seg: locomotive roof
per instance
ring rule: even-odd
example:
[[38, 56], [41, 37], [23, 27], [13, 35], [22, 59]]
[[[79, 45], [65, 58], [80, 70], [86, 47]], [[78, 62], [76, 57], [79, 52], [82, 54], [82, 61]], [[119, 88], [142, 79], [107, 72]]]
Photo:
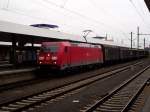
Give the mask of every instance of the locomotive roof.
[[96, 44], [84, 43], [71, 43], [72, 46], [76, 46], [85, 47], [94, 47], [92, 48], [96, 47], [100, 48], [101, 46]]
[[[88, 47], [93, 47], [97, 48], [95, 47], [101, 48], [101, 46], [105, 47], [116, 48], [126, 49], [130, 49], [131, 48], [118, 46], [112, 45], [103, 44], [97, 43], [91, 43], [81, 42], [77, 42], [71, 41], [73, 42], [67, 41], [61, 41], [57, 42], [42, 42], [46, 44], [47, 43], [62, 43], [63, 45], [70, 46], [72, 45], [73, 46]], [[132, 48], [132, 50], [136, 50], [143, 51], [143, 49], [140, 49]]]
[[100, 48], [101, 47], [100, 43], [99, 45], [97, 44], [87, 43], [79, 42], [81, 43], [77, 42], [73, 42], [65, 41], [61, 41], [59, 42], [43, 42], [44, 45], [57, 44], [62, 44], [66, 46], [73, 46], [86, 47], [94, 47], [92, 48], [96, 47], [94, 48]]

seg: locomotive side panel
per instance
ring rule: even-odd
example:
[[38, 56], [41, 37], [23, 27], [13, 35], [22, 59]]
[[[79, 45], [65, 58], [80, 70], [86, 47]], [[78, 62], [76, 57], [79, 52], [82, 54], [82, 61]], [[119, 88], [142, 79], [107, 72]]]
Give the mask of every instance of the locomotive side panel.
[[103, 56], [101, 48], [96, 48], [80, 47], [76, 47], [72, 46], [71, 48], [70, 46], [70, 66], [75, 66], [86, 65], [91, 64], [102, 63], [103, 61]]
[[94, 45], [82, 43], [78, 43], [62, 42], [46, 42], [48, 43], [44, 43], [41, 51], [38, 60], [39, 58], [38, 62], [40, 65], [41, 66], [45, 65], [48, 66], [52, 66], [49, 68], [55, 68], [55, 67], [59, 69], [64, 69], [76, 66], [79, 66], [93, 64], [99, 64], [103, 62], [103, 52], [100, 45]]

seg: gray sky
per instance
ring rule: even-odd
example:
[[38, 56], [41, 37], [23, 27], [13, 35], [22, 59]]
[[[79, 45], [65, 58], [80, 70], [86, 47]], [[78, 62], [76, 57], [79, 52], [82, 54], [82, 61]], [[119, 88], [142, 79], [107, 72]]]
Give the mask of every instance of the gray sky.
[[[137, 26], [140, 26], [140, 29], [141, 33], [149, 33], [150, 31], [150, 14], [144, 2], [144, 0], [1, 0], [0, 3], [0, 20], [3, 20], [27, 25], [39, 23], [46, 23], [58, 25], [60, 27], [60, 31], [66, 32], [68, 33], [82, 35], [82, 31], [87, 29], [91, 29], [95, 32], [90, 34], [88, 38], [89, 41], [92, 41], [92, 37], [91, 39], [90, 36], [100, 35], [101, 36], [105, 36], [107, 32], [109, 40], [110, 39], [114, 39], [115, 43], [119, 45], [130, 46], [129, 40], [131, 31], [136, 33]], [[148, 46], [150, 42], [149, 36], [141, 36], [140, 41], [142, 47], [143, 45], [143, 38], [145, 37], [147, 41], [146, 40], [146, 45]], [[136, 39], [133, 44], [136, 48]], [[133, 39], [134, 38], [137, 38], [136, 37], [135, 33]]]

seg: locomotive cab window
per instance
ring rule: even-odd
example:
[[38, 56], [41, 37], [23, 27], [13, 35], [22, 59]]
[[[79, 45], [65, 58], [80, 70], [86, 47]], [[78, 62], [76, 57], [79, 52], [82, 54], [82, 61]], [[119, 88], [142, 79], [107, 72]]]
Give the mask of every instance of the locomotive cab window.
[[48, 52], [57, 52], [59, 50], [59, 46], [55, 45], [50, 45], [52, 46], [42, 46], [41, 51]]

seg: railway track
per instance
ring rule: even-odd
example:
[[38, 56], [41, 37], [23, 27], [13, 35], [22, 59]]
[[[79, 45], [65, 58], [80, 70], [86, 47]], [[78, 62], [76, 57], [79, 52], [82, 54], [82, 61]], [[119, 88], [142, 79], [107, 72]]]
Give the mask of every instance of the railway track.
[[22, 86], [22, 87], [25, 86], [34, 84], [43, 82], [48, 80], [50, 79], [43, 79], [45, 78], [41, 79], [34, 77], [34, 78], [26, 80], [16, 82], [2, 85], [0, 85], [0, 91], [3, 92], [1, 91], [6, 91], [11, 89], [18, 88]]
[[26, 110], [41, 104], [45, 102], [50, 102], [48, 101], [54, 100], [66, 94], [70, 94], [72, 92], [82, 88], [91, 84], [95, 82], [108, 77], [116, 74], [116, 73], [124, 71], [128, 69], [132, 69], [133, 66], [137, 66], [137, 65], [142, 63], [143, 62], [138, 62], [140, 63], [137, 63], [132, 65], [117, 69], [118, 70], [114, 70], [103, 74], [98, 74], [95, 76], [89, 77], [85, 79], [69, 83], [54, 89], [50, 89], [43, 92], [42, 92], [32, 95], [22, 98], [0, 105], [0, 111], [4, 112], [8, 111], [6, 112], [14, 112]]
[[8, 71], [6, 70], [4, 71], [0, 71], [0, 91], [6, 90], [8, 89], [22, 85], [25, 85], [23, 84], [27, 83], [29, 82], [27, 81], [32, 82], [30, 81], [36, 79], [35, 75], [33, 74], [36, 69], [37, 68], [29, 68], [25, 69], [12, 69], [14, 70], [9, 69]]
[[128, 80], [123, 83], [113, 90], [107, 95], [101, 99], [97, 101], [96, 102], [96, 103], [92, 105], [87, 107], [87, 109], [83, 112], [127, 112], [128, 110], [131, 106], [133, 102], [142, 91], [150, 77], [146, 74], [143, 73], [146, 71], [149, 67], [150, 69], [150, 65], [143, 70], [136, 74]]
[[[38, 83], [42, 82], [43, 81], [49, 80], [50, 78], [45, 79], [44, 77], [42, 79], [41, 78], [40, 79], [38, 77], [33, 77], [33, 78], [32, 77], [28, 79], [24, 80], [24, 78], [23, 79], [21, 79], [19, 74], [19, 78], [20, 80], [17, 80], [15, 83], [14, 78], [12, 82], [10, 81], [10, 79], [8, 78], [11, 75], [9, 71], [7, 71], [8, 72], [8, 76], [5, 76], [4, 78], [0, 76], [0, 78], [1, 80], [6, 80], [5, 82], [4, 81], [0, 81], [0, 91], [5, 91], [5, 90], [12, 89], [12, 88], [16, 88], [21, 86], [25, 86], [25, 85], [33, 84], [37, 82]], [[141, 63], [141, 61], [139, 62], [139, 61], [135, 61], [135, 62], [133, 62], [133, 64], [138, 64], [138, 63]], [[131, 64], [131, 63], [130, 64], [124, 65], [120, 67], [117, 67], [117, 68], [125, 67]], [[112, 69], [104, 71], [103, 73], [111, 71]], [[87, 77], [83, 79], [90, 78], [90, 77]], [[90, 76], [92, 77], [96, 75]], [[7, 78], [7, 80], [5, 79], [4, 78]], [[3, 73], [0, 73], [0, 75]], [[5, 75], [7, 75], [6, 73]], [[9, 79], [9, 81], [7, 81]], [[7, 82], [5, 83], [5, 82]], [[116, 69], [116, 68], [115, 68]], [[16, 74], [16, 73], [15, 73]], [[97, 75], [97, 74], [96, 74]], [[4, 75], [3, 75], [4, 76]], [[34, 75], [33, 75], [34, 76]], [[11, 76], [12, 77], [12, 76]], [[2, 82], [2, 83], [1, 82]], [[8, 83], [7, 83], [8, 82]]]

